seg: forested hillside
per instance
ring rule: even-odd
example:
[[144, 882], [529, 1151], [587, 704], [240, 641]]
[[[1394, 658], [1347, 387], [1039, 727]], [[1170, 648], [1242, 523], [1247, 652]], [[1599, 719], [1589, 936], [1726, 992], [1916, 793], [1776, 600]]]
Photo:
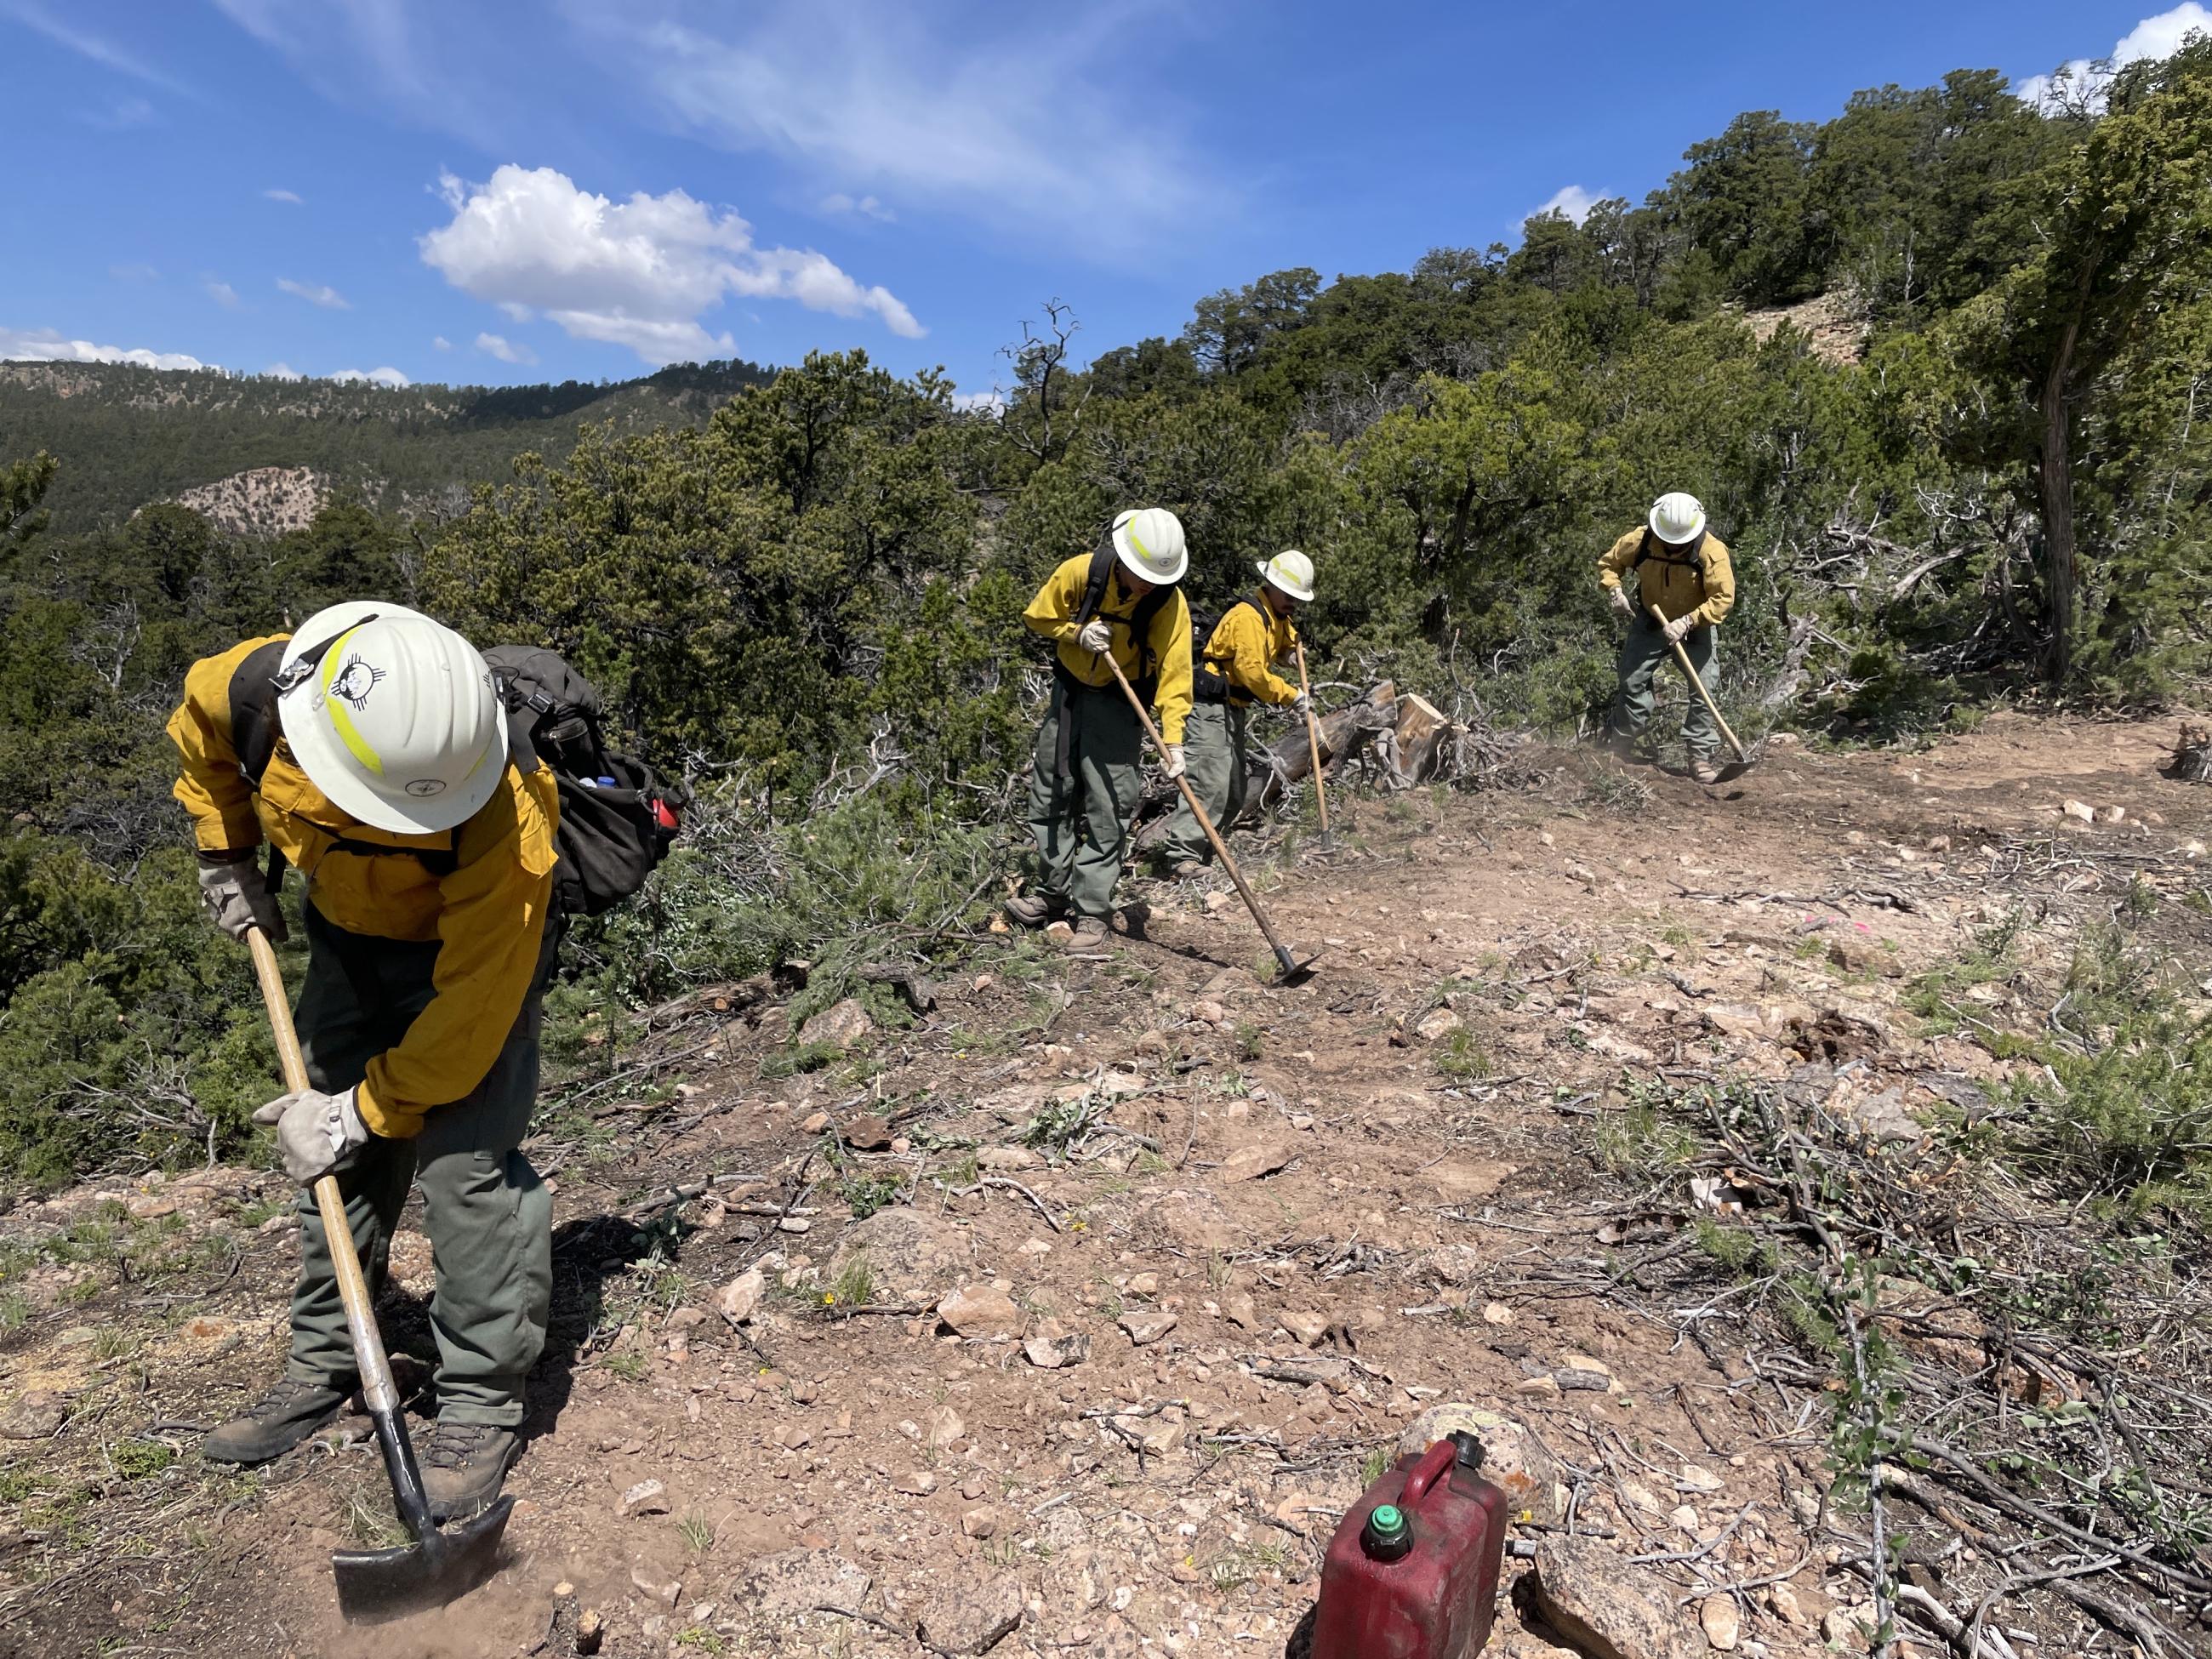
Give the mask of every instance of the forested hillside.
[[[676, 369], [629, 388], [405, 393], [100, 369], [97, 399], [60, 398], [1, 371], [0, 767], [15, 824], [0, 856], [0, 1166], [44, 1182], [116, 1158], [166, 1158], [236, 1141], [266, 1070], [251, 986], [235, 951], [200, 926], [160, 728], [189, 659], [347, 595], [398, 594], [480, 638], [545, 640], [598, 679], [648, 750], [698, 781], [697, 833], [643, 906], [584, 939], [576, 998], [639, 998], [825, 948], [860, 928], [958, 915], [1007, 848], [994, 837], [1042, 676], [1017, 617], [1036, 580], [1129, 502], [1171, 506], [1189, 529], [1195, 611], [1218, 610], [1266, 550], [1300, 545], [1320, 564], [1316, 669], [1342, 683], [1395, 672], [1470, 719], [1571, 731], [1608, 695], [1613, 631], [1591, 576], [1594, 559], [1663, 489], [1694, 491], [1736, 553], [1741, 598], [1723, 644], [1726, 702], [1753, 728], [1778, 720], [1873, 738], [1972, 720], [1992, 701], [2031, 696], [2151, 705], [2203, 678], [2211, 639], [2212, 428], [2201, 416], [2212, 343], [2212, 46], [2124, 70], [2103, 111], [2038, 112], [1986, 71], [1864, 94], [1823, 125], [1742, 115], [1644, 203], [1531, 221], [1519, 248], [1437, 246], [1406, 272], [1335, 277], [1291, 269], [1202, 299], [1182, 332], [1085, 356], [1072, 311], [1048, 307], [1016, 352], [1019, 392], [1002, 413], [963, 411], [940, 379], [898, 380], [855, 354], [816, 357], [737, 393], [704, 421], [662, 419], [650, 397], [694, 392]], [[229, 541], [182, 510], [107, 512], [245, 465], [305, 462], [408, 495], [464, 474], [477, 482], [467, 509], [432, 528], [348, 503], [268, 544]], [[1786, 325], [1762, 343], [1743, 313], [1822, 293], [1865, 318], [1864, 359], [1839, 363]]]
[[384, 386], [369, 383], [149, 369], [127, 364], [0, 362], [0, 457], [46, 451], [62, 465], [45, 501], [54, 527], [66, 533], [118, 524], [137, 508], [252, 467], [308, 466], [330, 476], [344, 493], [390, 513], [434, 513], [465, 495], [469, 483], [501, 475], [514, 457], [526, 451], [565, 455], [580, 423], [609, 423], [620, 431], [703, 418], [730, 395], [769, 380], [771, 372], [744, 362], [674, 365], [635, 381], [497, 387]]

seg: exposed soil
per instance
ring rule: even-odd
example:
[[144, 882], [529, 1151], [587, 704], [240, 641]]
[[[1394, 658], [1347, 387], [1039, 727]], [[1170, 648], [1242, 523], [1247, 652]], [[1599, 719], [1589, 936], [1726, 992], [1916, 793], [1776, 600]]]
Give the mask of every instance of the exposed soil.
[[[1320, 1550], [1372, 1465], [1429, 1406], [1468, 1401], [1525, 1425], [1558, 1465], [1524, 1502], [1527, 1536], [1571, 1513], [1647, 1577], [1702, 1650], [1698, 1596], [1741, 1584], [1740, 1652], [1824, 1650], [1823, 1619], [1864, 1597], [1820, 1510], [1830, 1479], [1823, 1374], [1772, 1327], [1664, 1266], [1693, 1206], [1684, 1173], [1597, 1152], [1659, 1082], [1840, 1076], [1928, 1121], [1993, 1091], [2010, 1066], [1971, 1035], [1926, 1036], [1900, 991], [2011, 906], [2037, 908], [2036, 950], [2056, 952], [2136, 874], [2173, 900], [2204, 888], [2212, 791], [2159, 776], [2172, 723], [2087, 726], [2002, 718], [1923, 751], [1820, 755], [1788, 745], [1723, 787], [1562, 753], [1522, 790], [1341, 803], [1338, 847], [1286, 853], [1257, 872], [1284, 935], [1323, 954], [1310, 981], [1279, 987], [1224, 881], [1134, 885], [1139, 933], [1089, 958], [1014, 937], [984, 939], [915, 1026], [864, 1036], [843, 1062], [780, 1080], [762, 1069], [791, 1050], [781, 1011], [720, 1013], [711, 995], [670, 1013], [654, 1043], [683, 1063], [615, 1074], [532, 1144], [556, 1188], [556, 1305], [501, 1576], [444, 1613], [366, 1633], [337, 1621], [327, 1555], [390, 1527], [380, 1467], [357, 1418], [263, 1472], [219, 1474], [192, 1455], [197, 1432], [253, 1397], [277, 1370], [294, 1247], [281, 1181], [252, 1170], [90, 1187], [0, 1218], [22, 1322], [0, 1341], [0, 1421], [48, 1395], [65, 1417], [49, 1437], [0, 1441], [0, 1654], [568, 1655], [580, 1609], [605, 1619], [605, 1653], [898, 1653], [956, 1650], [996, 1596], [1021, 1618], [1000, 1654], [1284, 1653], [1312, 1603]], [[385, 1312], [393, 1346], [427, 1355], [428, 1246], [404, 1236]], [[2055, 1598], [2004, 1618], [2050, 1654], [2127, 1650]], [[2202, 975], [2212, 962], [2212, 918], [2172, 902], [2149, 925]], [[1540, 1620], [1504, 1606], [1492, 1652], [1554, 1652]], [[717, 1310], [724, 1285], [765, 1259], [766, 1295], [742, 1324]], [[1088, 1339], [1087, 1358], [1043, 1370], [1024, 1347], [1035, 1335]], [[964, 1339], [936, 1310], [962, 1285], [975, 1292]], [[2069, 798], [2125, 817], [2085, 823], [2060, 810]], [[623, 1497], [648, 1480], [664, 1490], [630, 1516]]]

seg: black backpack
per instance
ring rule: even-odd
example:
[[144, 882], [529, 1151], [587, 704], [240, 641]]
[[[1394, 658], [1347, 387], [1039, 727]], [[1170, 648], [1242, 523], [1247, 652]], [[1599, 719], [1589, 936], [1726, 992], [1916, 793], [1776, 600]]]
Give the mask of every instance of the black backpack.
[[[661, 779], [638, 757], [605, 748], [599, 723], [604, 705], [595, 687], [550, 648], [501, 645], [483, 653], [507, 712], [510, 760], [526, 770], [541, 758], [555, 773], [559, 802], [554, 903], [565, 915], [598, 915], [638, 891], [674, 841], [689, 793]], [[242, 775], [257, 791], [281, 735], [276, 710], [279, 674], [288, 641], [273, 641], [249, 654], [232, 677], [228, 695], [233, 739]], [[337, 849], [361, 856], [413, 856], [440, 879], [458, 867], [453, 831], [445, 848], [404, 848], [356, 840], [328, 831]], [[312, 668], [329, 647], [328, 641], [304, 651], [300, 660]]]
[[635, 893], [670, 850], [690, 796], [681, 785], [662, 779], [640, 757], [605, 747], [601, 730], [602, 700], [594, 685], [550, 648], [505, 644], [483, 653], [508, 712], [511, 750], [520, 756], [533, 753], [554, 771], [560, 795], [556, 900], [568, 914], [598, 915]]

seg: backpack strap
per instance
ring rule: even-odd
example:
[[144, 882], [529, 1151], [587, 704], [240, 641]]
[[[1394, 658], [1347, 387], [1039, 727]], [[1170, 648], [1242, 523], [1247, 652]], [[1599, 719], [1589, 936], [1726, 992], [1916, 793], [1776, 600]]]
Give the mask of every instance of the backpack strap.
[[276, 678], [289, 641], [272, 640], [250, 653], [234, 672], [227, 693], [232, 741], [241, 775], [254, 790], [258, 791], [278, 740]]
[[1084, 592], [1074, 620], [1079, 626], [1094, 619], [1103, 605], [1115, 567], [1115, 558], [1109, 530], [1100, 540], [1091, 554]]
[[1702, 550], [1707, 532], [1703, 530], [1680, 557], [1668, 551], [1659, 551], [1662, 545], [1647, 526], [1643, 533], [1637, 554], [1630, 568], [1632, 572], [1638, 570], [1648, 559], [1656, 559], [1663, 564], [1687, 565], [1702, 583], [1705, 572]]

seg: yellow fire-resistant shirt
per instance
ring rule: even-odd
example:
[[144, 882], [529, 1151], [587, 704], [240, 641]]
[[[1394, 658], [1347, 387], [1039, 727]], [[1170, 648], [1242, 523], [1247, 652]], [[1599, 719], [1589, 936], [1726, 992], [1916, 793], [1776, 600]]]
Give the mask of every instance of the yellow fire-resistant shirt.
[[1255, 700], [1279, 706], [1294, 702], [1299, 689], [1271, 671], [1273, 664], [1288, 661], [1296, 647], [1297, 635], [1291, 617], [1273, 612], [1262, 597], [1232, 605], [1217, 625], [1200, 655], [1204, 664], [1228, 683], [1231, 704], [1243, 708]]
[[[1702, 580], [1687, 560], [1654, 538], [1652, 552], [1637, 573], [1639, 580], [1638, 613], [1648, 620], [1650, 608], [1656, 605], [1669, 622], [1694, 611], [1699, 625], [1717, 625], [1731, 610], [1736, 597], [1729, 548], [1709, 532], [1697, 550], [1705, 568]], [[1643, 545], [1646, 531], [1640, 526], [1620, 538], [1600, 560], [1599, 580], [1603, 589], [1619, 588]]]
[[[1060, 663], [1081, 683], [1096, 688], [1113, 685], [1112, 671], [1093, 653], [1077, 647], [1078, 616], [1089, 576], [1091, 558], [1087, 553], [1064, 562], [1044, 583], [1023, 616], [1030, 631], [1057, 642]], [[1147, 643], [1157, 680], [1154, 704], [1164, 742], [1182, 744], [1187, 718], [1193, 705], [1191, 624], [1187, 602], [1179, 588], [1171, 593], [1153, 618]], [[1127, 586], [1117, 564], [1097, 614], [1111, 625], [1111, 655], [1133, 683], [1144, 672], [1143, 653], [1132, 636], [1130, 624], [1140, 598]]]
[[[371, 1060], [355, 1098], [365, 1124], [379, 1136], [409, 1139], [420, 1132], [426, 1111], [465, 1098], [487, 1075], [519, 1013], [538, 965], [552, 891], [559, 806], [556, 779], [542, 762], [526, 775], [510, 763], [503, 788], [453, 833], [397, 836], [360, 823], [339, 809], [309, 781], [280, 738], [257, 793], [241, 775], [232, 736], [229, 684], [240, 663], [267, 639], [256, 639], [193, 665], [186, 675], [184, 700], [167, 728], [182, 758], [174, 796], [193, 817], [199, 849], [246, 854], [266, 840], [307, 880], [309, 899], [327, 921], [354, 934], [440, 944], [433, 975], [434, 994], [395, 1047]], [[440, 878], [415, 858], [350, 853], [337, 848], [337, 840], [454, 854], [457, 866]]]

